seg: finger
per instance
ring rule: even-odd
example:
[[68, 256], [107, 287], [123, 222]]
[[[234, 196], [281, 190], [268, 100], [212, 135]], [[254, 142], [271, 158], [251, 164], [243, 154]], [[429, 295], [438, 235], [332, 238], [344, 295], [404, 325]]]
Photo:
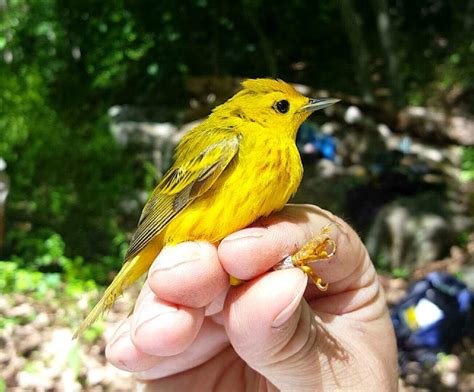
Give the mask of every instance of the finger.
[[223, 309], [226, 296], [227, 296], [228, 288], [225, 290], [208, 305], [205, 310], [205, 316], [213, 316], [216, 320], [216, 318], [219, 319]]
[[158, 358], [152, 355], [142, 352], [132, 343], [130, 331], [131, 325], [131, 319], [128, 318], [122, 322], [106, 346], [105, 354], [109, 362], [117, 368], [130, 372], [135, 372], [148, 370], [156, 365], [158, 361]]
[[132, 316], [131, 333], [132, 342], [141, 352], [156, 356], [169, 356], [178, 354], [184, 351], [191, 345], [199, 331], [204, 319], [204, 308], [197, 309], [171, 303], [158, 298], [146, 283], [138, 299]]
[[318, 378], [319, 362], [313, 316], [308, 306], [301, 301], [306, 287], [307, 278], [299, 269], [270, 272], [253, 281], [241, 286], [230, 290], [225, 308], [225, 327], [231, 343], [238, 355], [251, 367], [259, 372], [280, 390], [318, 390]]
[[164, 357], [152, 367], [144, 370], [135, 376], [142, 381], [152, 380], [165, 377], [182, 372], [200, 365], [204, 363], [229, 346], [229, 342], [226, 334], [224, 328], [207, 317], [199, 333], [188, 350], [176, 356]]
[[337, 223], [331, 226], [329, 236], [336, 242], [336, 254], [328, 260], [321, 260], [311, 264], [314, 272], [326, 282], [331, 283], [339, 282], [348, 277], [358, 266], [357, 262], [361, 259], [360, 255], [364, 248], [356, 233], [344, 222], [328, 212], [313, 206], [305, 205], [289, 205], [282, 211], [260, 221], [263, 227], [253, 227], [241, 230], [225, 238], [218, 247], [218, 254], [222, 264], [228, 273], [240, 279], [247, 280], [254, 278], [271, 269], [274, 265], [287, 256], [295, 253], [307, 242], [319, 233], [326, 226], [331, 223]]
[[175, 246], [165, 247], [150, 268], [148, 279], [149, 286], [158, 297], [166, 301], [195, 308], [199, 308], [208, 305], [228, 287], [228, 276], [220, 264], [215, 246], [204, 242], [186, 242]]
[[[237, 352], [248, 364], [266, 377], [278, 388], [284, 390], [352, 389], [355, 385], [364, 385], [370, 390], [391, 390], [396, 383], [396, 346], [392, 327], [381, 289], [372, 264], [362, 243], [355, 232], [346, 224], [331, 214], [311, 206], [288, 206], [279, 214], [263, 222], [264, 228], [250, 227], [250, 237], [241, 234], [221, 243], [218, 252], [226, 270], [238, 277], [261, 276], [241, 286], [231, 289], [227, 297], [224, 314], [226, 330], [232, 345]], [[329, 290], [323, 294], [312, 285], [305, 287], [306, 281], [297, 279], [304, 274], [296, 268], [261, 274], [272, 266], [278, 260], [296, 251], [330, 221], [337, 222], [337, 232], [331, 232], [330, 236], [336, 243], [336, 254], [328, 260], [311, 263], [315, 273], [330, 283]], [[310, 303], [301, 300], [303, 293]], [[361, 354], [365, 361], [361, 365]]]
[[396, 382], [396, 347], [389, 318], [387, 313], [374, 320], [362, 322], [331, 315], [316, 316], [306, 301], [302, 299], [306, 284], [306, 277], [300, 270], [291, 269], [268, 273], [246, 284], [230, 290], [225, 307], [225, 327], [231, 343], [238, 355], [251, 367], [260, 373], [279, 390], [357, 390], [362, 386], [368, 390], [395, 390]]

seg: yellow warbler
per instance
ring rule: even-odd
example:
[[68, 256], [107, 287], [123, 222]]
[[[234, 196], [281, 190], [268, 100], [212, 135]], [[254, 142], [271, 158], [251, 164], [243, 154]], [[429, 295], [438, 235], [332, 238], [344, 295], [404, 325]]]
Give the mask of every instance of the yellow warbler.
[[[223, 104], [215, 108], [206, 120], [187, 134], [177, 147], [174, 164], [154, 190], [144, 208], [121, 270], [107, 289], [101, 299], [77, 330], [75, 337], [85, 330], [103, 311], [111, 306], [124, 289], [146, 272], [162, 248], [167, 245], [196, 240], [216, 243], [228, 235], [251, 224], [256, 220], [281, 209], [296, 191], [302, 178], [303, 168], [295, 142], [297, 130], [304, 120], [314, 111], [332, 105], [338, 99], [310, 99], [300, 94], [290, 85], [280, 80], [266, 79], [253, 79], [242, 82], [243, 89]], [[297, 266], [310, 274], [309, 268], [300, 261]], [[320, 247], [321, 255], [327, 255], [324, 247]]]

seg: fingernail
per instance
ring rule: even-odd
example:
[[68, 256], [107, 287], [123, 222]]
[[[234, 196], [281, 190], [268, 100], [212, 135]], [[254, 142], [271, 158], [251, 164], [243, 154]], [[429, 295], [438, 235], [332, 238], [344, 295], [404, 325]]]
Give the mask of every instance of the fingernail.
[[134, 333], [137, 334], [138, 330], [144, 326], [148, 323], [155, 320], [160, 317], [166, 314], [172, 313], [176, 313], [179, 309], [174, 305], [170, 304], [160, 301], [153, 304], [149, 304], [150, 309], [146, 311], [142, 311], [138, 317], [138, 319], [135, 324], [136, 325]]
[[306, 289], [307, 281], [307, 276], [302, 274], [301, 280], [300, 281], [298, 290], [295, 296], [291, 302], [286, 306], [284, 310], [279, 313], [275, 318], [272, 323], [272, 327], [276, 328], [280, 327], [288, 321], [295, 312], [301, 302], [301, 300]]
[[187, 243], [182, 243], [175, 246], [169, 246], [164, 248], [159, 255], [158, 258], [154, 264], [153, 270], [163, 270], [170, 269], [182, 264], [192, 262], [200, 261], [202, 256], [202, 252], [201, 245], [197, 242], [185, 242]]
[[111, 348], [113, 346], [120, 340], [125, 336], [130, 333], [130, 330], [128, 325], [128, 320], [123, 320], [120, 324], [117, 329], [112, 336], [108, 344]]
[[249, 228], [234, 233], [224, 238], [222, 242], [232, 241], [236, 240], [252, 238], [259, 238], [263, 236], [264, 236], [267, 230], [266, 229], [258, 228]]
[[115, 346], [116, 345], [118, 341], [122, 340], [128, 333], [129, 335], [129, 331], [126, 331], [122, 333], [117, 335], [113, 339], [109, 344], [109, 345], [111, 348]]

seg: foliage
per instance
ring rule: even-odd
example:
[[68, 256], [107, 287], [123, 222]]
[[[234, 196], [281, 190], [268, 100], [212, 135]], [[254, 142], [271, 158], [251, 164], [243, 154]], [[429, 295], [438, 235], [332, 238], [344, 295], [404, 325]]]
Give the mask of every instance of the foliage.
[[14, 292], [19, 293], [30, 294], [37, 299], [42, 299], [51, 290], [63, 293], [68, 298], [78, 298], [85, 292], [97, 290], [98, 289], [93, 279], [86, 279], [69, 274], [63, 276], [58, 272], [47, 272], [33, 271], [29, 269], [20, 268], [17, 263], [4, 261], [0, 263], [0, 271], [2, 278], [0, 281], [0, 289], [5, 293]]
[[463, 149], [462, 166], [462, 179], [465, 181], [474, 181], [474, 147], [466, 147]]
[[406, 279], [410, 276], [410, 272], [408, 269], [404, 268], [394, 268], [391, 272], [392, 276], [395, 278], [399, 278]]
[[[77, 302], [84, 299], [87, 294], [89, 307], [95, 301], [100, 291], [93, 277], [86, 278], [80, 264], [78, 266], [75, 261], [68, 259], [62, 255], [60, 256], [65, 266], [63, 272], [42, 272], [30, 269], [35, 263], [24, 268], [20, 267], [17, 261], [0, 261], [0, 291], [5, 294], [11, 293], [22, 294], [33, 300], [42, 301], [48, 299], [58, 306], [68, 308], [72, 307], [76, 311], [66, 312], [68, 316], [62, 322], [75, 326], [81, 317], [81, 312], [77, 312]], [[25, 315], [10, 317], [0, 317], [0, 330], [12, 324], [27, 324], [36, 318], [35, 311]], [[93, 342], [103, 333], [103, 324], [98, 322], [83, 335], [88, 342]]]
[[[7, 245], [0, 250], [5, 258], [15, 262], [16, 273], [32, 270], [25, 280], [35, 284], [44, 278], [54, 287], [55, 273], [65, 274], [69, 282], [93, 277], [103, 284], [110, 278], [109, 271], [119, 266], [139, 211], [125, 211], [122, 207], [124, 201], [137, 199], [139, 191], [152, 188], [154, 176], [149, 162], [130, 148], [118, 145], [111, 135], [106, 110], [113, 105], [128, 104], [153, 107], [155, 112], [165, 109], [176, 118], [189, 97], [185, 87], [188, 77], [204, 75], [262, 76], [271, 75], [321, 88], [359, 94], [367, 87], [374, 96], [380, 90], [392, 88], [393, 71], [389, 66], [395, 57], [399, 66], [397, 88], [403, 87], [401, 101], [421, 104], [437, 92], [457, 86], [468, 87], [473, 83], [472, 65], [474, 60], [472, 1], [451, 2], [444, 0], [365, 2], [358, 0], [327, 2], [248, 0], [229, 1], [193, 0], [187, 2], [114, 0], [105, 2], [65, 0], [10, 0], [0, 4], [0, 142], [0, 156], [7, 161], [11, 190], [7, 206]], [[464, 176], [472, 180], [472, 149], [465, 149]], [[354, 46], [366, 54], [365, 65], [354, 67]], [[390, 19], [391, 30], [382, 30], [376, 22], [382, 13]], [[351, 40], [347, 20], [361, 21], [350, 27], [360, 39]], [[370, 80], [357, 74], [369, 70]], [[2, 269], [14, 268], [10, 263]]]
[[[12, 261], [0, 261], [0, 292], [5, 293], [19, 293], [27, 295], [37, 300], [42, 300], [54, 293], [53, 297], [60, 298], [64, 301], [70, 300], [74, 302], [82, 298], [85, 293], [98, 293], [96, 280], [100, 281], [100, 274], [106, 275], [105, 266], [85, 265], [83, 259], [79, 257], [71, 259], [64, 255], [65, 245], [61, 237], [57, 234], [53, 234], [43, 242], [34, 236], [30, 240], [30, 248], [23, 254], [35, 257], [26, 265], [22, 259], [14, 256]], [[25, 321], [21, 319], [0, 319], [0, 329], [9, 323], [21, 323]], [[94, 330], [89, 338], [94, 339]], [[47, 271], [39, 271], [44, 268]], [[27, 317], [34, 317], [33, 314]], [[22, 241], [26, 244], [27, 240]]]
[[33, 260], [43, 267], [48, 264], [48, 260], [33, 256], [42, 253], [39, 247], [51, 245], [42, 242], [55, 232], [61, 232], [67, 241], [70, 253], [101, 260], [109, 255], [115, 255], [115, 260], [108, 260], [108, 266], [121, 256], [119, 250], [123, 251], [121, 244], [125, 242], [123, 230], [118, 227], [117, 217], [120, 213], [120, 200], [132, 192], [135, 179], [133, 168], [135, 161], [123, 159], [126, 151], [116, 145], [108, 131], [108, 123], [101, 118], [74, 128], [68, 127], [46, 101], [47, 91], [40, 73], [34, 67], [21, 69], [20, 75], [6, 74], [7, 89], [2, 89], [4, 104], [0, 110], [0, 127], [8, 132], [0, 143], [0, 156], [5, 158], [9, 166], [14, 168], [11, 178], [11, 191], [9, 199], [10, 214], [16, 217], [17, 222], [7, 234], [12, 253], [21, 255], [24, 260]]

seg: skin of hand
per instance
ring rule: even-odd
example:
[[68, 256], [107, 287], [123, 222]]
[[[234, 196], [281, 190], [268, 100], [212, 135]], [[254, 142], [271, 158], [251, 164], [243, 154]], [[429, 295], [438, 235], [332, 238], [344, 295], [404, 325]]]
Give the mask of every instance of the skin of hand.
[[[333, 391], [338, 390], [391, 391], [397, 390], [398, 371], [395, 338], [383, 292], [373, 265], [359, 237], [346, 223], [328, 212], [311, 205], [288, 205], [281, 211], [225, 238], [218, 246], [202, 242], [189, 242], [166, 248], [159, 255], [151, 268], [132, 315], [119, 326], [106, 348], [107, 359], [118, 368], [134, 373], [140, 390], [233, 391]], [[337, 245], [336, 254], [329, 259], [311, 264], [313, 270], [330, 286], [326, 292], [319, 291], [298, 268], [270, 271], [278, 261], [295, 252], [331, 221], [335, 221], [330, 233]], [[229, 288], [228, 274], [247, 281], [240, 286]]]

